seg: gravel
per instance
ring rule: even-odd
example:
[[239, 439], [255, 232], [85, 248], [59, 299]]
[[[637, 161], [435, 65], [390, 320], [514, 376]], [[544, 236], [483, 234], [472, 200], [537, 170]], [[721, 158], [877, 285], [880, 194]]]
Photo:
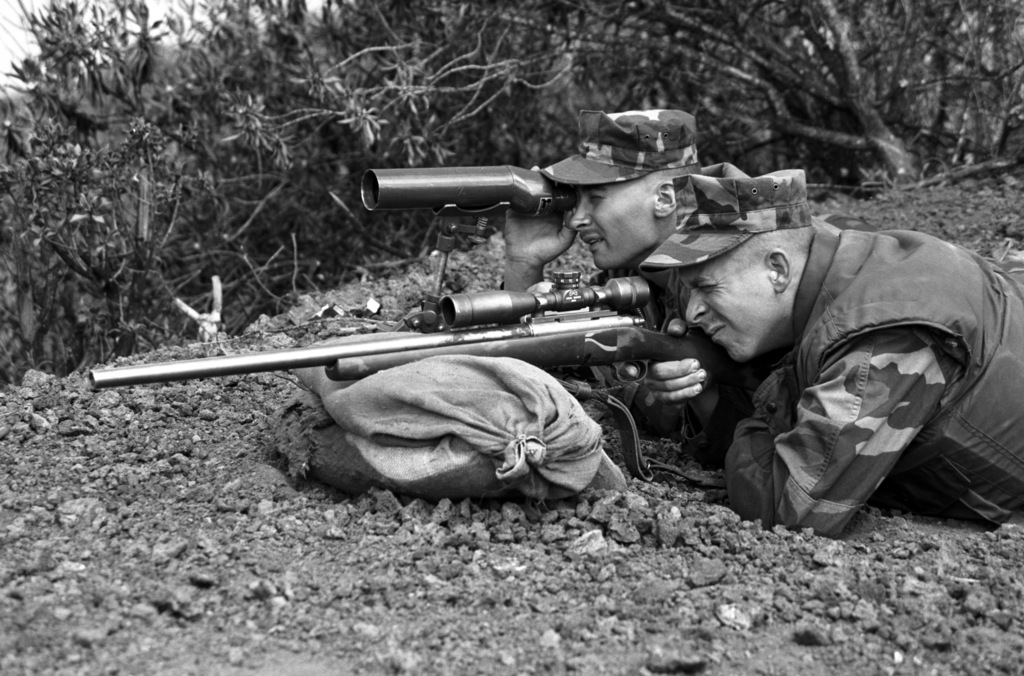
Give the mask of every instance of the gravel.
[[[280, 372], [91, 392], [83, 372], [61, 379], [34, 370], [0, 397], [0, 674], [469, 674], [1018, 674], [1024, 672], [1024, 529], [1014, 524], [990, 531], [972, 524], [866, 509], [839, 540], [738, 521], [716, 481], [631, 481], [626, 493], [592, 491], [554, 503], [483, 500], [426, 502], [375, 490], [354, 498], [288, 475], [275, 440], [275, 418], [296, 391], [293, 378]], [[868, 202], [840, 202], [845, 211], [880, 217], [896, 213], [912, 227], [935, 226], [986, 253], [1009, 238], [1019, 242], [1017, 178], [957, 188], [891, 195]], [[219, 349], [233, 353], [299, 345], [328, 335], [373, 329], [374, 321], [347, 316], [308, 325], [298, 313], [259, 322], [248, 335], [221, 346], [165, 348], [123, 363], [197, 357]], [[368, 294], [394, 308], [404, 292], [398, 280], [423, 277], [402, 271], [334, 293], [332, 306], [362, 308]], [[492, 283], [499, 243], [453, 261], [461, 291]], [[649, 438], [644, 448], [656, 457], [674, 457], [668, 443]], [[618, 460], [613, 433], [608, 426], [608, 452]], [[700, 467], [676, 457], [697, 478]], [[323, 305], [307, 297], [296, 307]]]

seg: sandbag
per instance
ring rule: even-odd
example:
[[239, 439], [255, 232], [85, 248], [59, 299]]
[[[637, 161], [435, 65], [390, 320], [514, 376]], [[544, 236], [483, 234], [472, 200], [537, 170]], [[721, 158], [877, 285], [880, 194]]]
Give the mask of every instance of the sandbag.
[[293, 473], [306, 475], [354, 495], [375, 487], [430, 500], [521, 495], [537, 499], [556, 499], [577, 493], [589, 486], [625, 491], [625, 477], [604, 452], [600, 427], [552, 375], [517, 359], [456, 355], [429, 358], [389, 369], [355, 382], [337, 383], [328, 379], [322, 368], [301, 369], [295, 373], [308, 392], [296, 402], [302, 415], [285, 416], [294, 423], [282, 430]]

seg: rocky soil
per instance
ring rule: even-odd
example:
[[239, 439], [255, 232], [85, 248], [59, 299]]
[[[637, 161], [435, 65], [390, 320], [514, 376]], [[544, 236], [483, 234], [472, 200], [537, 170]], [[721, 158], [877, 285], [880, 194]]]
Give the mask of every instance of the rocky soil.
[[[631, 482], [626, 493], [591, 492], [551, 504], [495, 500], [428, 503], [381, 491], [350, 498], [318, 484], [289, 478], [275, 448], [275, 414], [296, 390], [289, 373], [270, 373], [92, 392], [83, 373], [62, 379], [31, 371], [20, 385], [0, 391], [0, 671], [7, 676], [46, 674], [837, 674], [1024, 674], [1024, 530], [1015, 525], [988, 531], [970, 524], [866, 510], [840, 540], [742, 522], [730, 511], [716, 476], [675, 457], [703, 481]], [[881, 195], [862, 201], [832, 197], [816, 203], [815, 209], [862, 215], [893, 226], [928, 230], [989, 254], [1024, 241], [1022, 177], [1008, 176], [967, 185]], [[429, 279], [425, 263], [398, 267], [332, 293], [302, 299], [289, 315], [261, 321], [248, 335], [213, 346], [166, 348], [128, 361], [156, 361], [302, 345], [325, 336], [373, 330], [382, 322], [355, 317], [372, 295], [392, 317], [412, 303]], [[453, 262], [453, 291], [491, 287], [500, 268], [500, 236]], [[647, 440], [648, 454], [672, 457], [667, 441]], [[310, 321], [311, 313], [327, 305], [342, 315]], [[618, 456], [609, 427], [608, 453]]]

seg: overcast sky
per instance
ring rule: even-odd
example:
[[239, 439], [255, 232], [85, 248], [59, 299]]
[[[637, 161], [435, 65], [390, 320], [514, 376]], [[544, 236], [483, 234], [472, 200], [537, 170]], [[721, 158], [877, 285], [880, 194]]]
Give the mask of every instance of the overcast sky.
[[[0, 81], [7, 81], [12, 61], [22, 58], [33, 50], [31, 40], [27, 32], [23, 30], [18, 0], [0, 0]], [[26, 7], [33, 7], [38, 0], [22, 0]]]

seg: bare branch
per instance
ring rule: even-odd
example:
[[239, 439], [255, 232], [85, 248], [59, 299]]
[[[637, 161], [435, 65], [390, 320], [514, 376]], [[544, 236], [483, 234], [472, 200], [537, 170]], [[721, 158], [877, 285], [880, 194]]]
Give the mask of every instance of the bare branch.
[[784, 48], [759, 26], [757, 34], [744, 34], [743, 39], [738, 39], [738, 36], [716, 28], [697, 18], [690, 12], [670, 5], [665, 7], [665, 15], [671, 20], [668, 25], [685, 28], [698, 36], [706, 38], [737, 54], [743, 59], [758, 67], [760, 71], [778, 77], [782, 83], [790, 87], [797, 87], [813, 96], [838, 107], [843, 105], [841, 99], [817, 82], [808, 79], [808, 75], [817, 73], [807, 68], [801, 69], [792, 65], [795, 50], [791, 48]]
[[1024, 155], [1010, 158], [999, 158], [975, 164], [959, 166], [937, 175], [902, 186], [905, 189], [915, 189], [929, 187], [954, 182], [983, 174], [1009, 170], [1024, 163]]

